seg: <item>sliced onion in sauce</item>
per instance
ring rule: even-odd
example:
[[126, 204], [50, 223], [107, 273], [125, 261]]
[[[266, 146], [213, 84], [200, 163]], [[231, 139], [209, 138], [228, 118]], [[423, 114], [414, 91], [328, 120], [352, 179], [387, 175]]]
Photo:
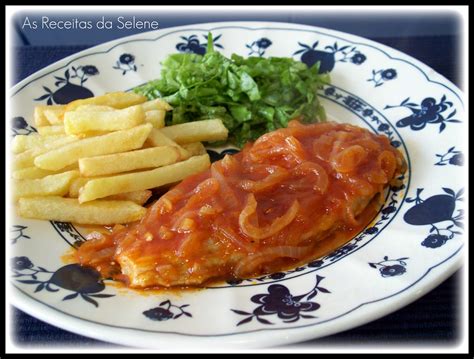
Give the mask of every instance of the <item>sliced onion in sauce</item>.
[[262, 239], [267, 238], [279, 232], [294, 220], [299, 210], [299, 203], [296, 199], [287, 211], [283, 216], [277, 218], [270, 224], [262, 227], [254, 225], [250, 223], [250, 218], [252, 214], [256, 213], [257, 203], [253, 194], [249, 194], [247, 198], [247, 203], [239, 216], [239, 225], [242, 232], [251, 238], [259, 240]]

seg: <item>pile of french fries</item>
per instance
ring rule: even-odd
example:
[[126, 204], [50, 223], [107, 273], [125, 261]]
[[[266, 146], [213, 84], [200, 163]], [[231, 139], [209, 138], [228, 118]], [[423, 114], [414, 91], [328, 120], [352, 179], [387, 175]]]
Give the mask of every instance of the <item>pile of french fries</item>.
[[139, 220], [146, 212], [144, 205], [152, 194], [152, 189], [178, 182], [190, 175], [203, 171], [211, 165], [202, 141], [226, 140], [228, 132], [220, 120], [206, 120], [165, 127], [165, 113], [173, 108], [161, 99], [149, 101], [143, 96], [134, 93], [117, 92], [75, 101], [65, 105], [36, 106], [33, 117], [39, 133], [26, 136], [18, 134], [13, 141], [13, 196], [19, 215], [26, 218], [71, 222], [79, 224], [106, 225], [123, 224]]

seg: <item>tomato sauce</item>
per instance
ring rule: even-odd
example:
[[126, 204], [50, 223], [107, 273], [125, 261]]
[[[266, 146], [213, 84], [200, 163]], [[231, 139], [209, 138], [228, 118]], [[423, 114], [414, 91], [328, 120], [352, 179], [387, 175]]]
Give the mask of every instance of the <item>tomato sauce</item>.
[[212, 164], [207, 171], [189, 177], [170, 190], [149, 208], [145, 217], [138, 223], [128, 227], [116, 226], [110, 235], [99, 234], [79, 248], [75, 258], [82, 264], [94, 266], [106, 277], [112, 277], [136, 288], [180, 286], [201, 286], [215, 280], [245, 278], [286, 269], [326, 254], [348, 241], [368, 224], [380, 207], [380, 196], [386, 187], [407, 168], [400, 152], [391, 146], [388, 137], [373, 134], [364, 129], [345, 124], [329, 123], [305, 125], [293, 120], [287, 128], [273, 131], [246, 145], [242, 151]]

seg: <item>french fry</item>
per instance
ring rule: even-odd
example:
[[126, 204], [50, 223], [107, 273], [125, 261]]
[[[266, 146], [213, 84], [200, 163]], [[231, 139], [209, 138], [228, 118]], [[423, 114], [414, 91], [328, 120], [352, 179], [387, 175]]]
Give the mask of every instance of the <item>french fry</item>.
[[82, 176], [88, 177], [113, 174], [141, 169], [159, 167], [171, 164], [179, 161], [181, 157], [177, 147], [171, 146], [161, 146], [114, 154], [79, 159], [79, 168]]
[[78, 141], [78, 138], [74, 136], [64, 136], [66, 135], [53, 139], [55, 140], [45, 142], [43, 145], [40, 145], [29, 150], [27, 150], [14, 156], [12, 160], [12, 166], [15, 170], [34, 166], [34, 159], [42, 154], [61, 147], [73, 142]]
[[190, 157], [189, 153], [182, 147], [172, 140], [170, 139], [162, 133], [160, 129], [153, 128], [150, 132], [150, 133], [146, 141], [148, 145], [150, 145], [154, 147], [165, 146], [173, 146], [177, 148], [180, 153], [180, 154], [183, 159], [186, 158]]
[[12, 143], [12, 149], [13, 153], [17, 154], [25, 151], [54, 141], [62, 137], [65, 137], [65, 135], [55, 135], [43, 137], [38, 134], [31, 134], [29, 135], [17, 135], [13, 138]]
[[71, 165], [73, 166], [69, 166], [61, 171], [62, 172], [56, 171], [51, 171], [42, 169], [35, 167], [29, 167], [13, 171], [12, 176], [13, 179], [20, 179], [18, 180], [27, 179], [37, 179], [52, 175], [61, 173], [67, 171], [78, 169], [77, 166]]
[[45, 126], [49, 126], [50, 124], [49, 122], [44, 115], [44, 110], [50, 106], [44, 105], [36, 105], [34, 109], [34, 121], [37, 127]]
[[38, 133], [42, 136], [47, 136], [62, 135], [66, 135], [65, 130], [63, 125], [53, 125], [49, 126], [46, 126], [38, 127]]
[[142, 103], [141, 106], [144, 110], [144, 111], [159, 110], [169, 111], [173, 108], [165, 101], [161, 99], [155, 99]]
[[188, 176], [202, 171], [206, 169], [210, 166], [209, 155], [204, 155], [192, 157], [187, 160], [152, 170], [132, 173], [91, 180], [86, 183], [80, 190], [79, 201], [81, 203], [87, 202], [98, 198], [102, 198], [120, 193], [149, 189], [176, 182], [181, 180]]
[[120, 109], [139, 104], [143, 103], [148, 99], [144, 96], [133, 93], [119, 92], [113, 92], [100, 96], [77, 100], [70, 102], [66, 107], [66, 112], [75, 110], [77, 107], [88, 104], [109, 106], [118, 109]]
[[144, 123], [145, 117], [145, 113], [141, 107], [137, 106], [132, 106], [121, 110], [105, 111], [77, 111], [65, 112], [64, 121], [65, 132], [72, 135], [84, 133], [90, 131], [113, 131], [129, 129]]
[[62, 124], [64, 119], [63, 118], [65, 110], [66, 105], [50, 105], [45, 108], [43, 112], [44, 116], [51, 125], [58, 125]]
[[200, 142], [194, 142], [196, 143], [191, 143], [182, 145], [183, 148], [188, 152], [190, 156], [193, 156], [205, 154], [207, 153], [206, 149], [202, 143]]
[[142, 190], [138, 191], [123, 193], [110, 196], [103, 198], [106, 200], [118, 200], [131, 201], [137, 204], [141, 205], [145, 204], [152, 195], [152, 191], [148, 190]]
[[165, 120], [166, 112], [163, 110], [152, 110], [145, 112], [145, 121], [152, 124], [154, 128], [158, 128], [156, 129], [163, 128], [165, 125]]
[[131, 201], [117, 201], [101, 200], [80, 204], [76, 198], [65, 198], [54, 196], [49, 197], [43, 197], [21, 198], [18, 203], [18, 214], [23, 217], [28, 218], [85, 224], [110, 225], [127, 223], [136, 221], [142, 218], [146, 212], [145, 208]]
[[71, 181], [75, 178], [79, 176], [79, 171], [75, 170], [48, 176], [40, 179], [32, 179], [14, 180], [13, 193], [14, 200], [25, 197], [43, 196], [54, 195], [63, 196], [68, 192]]
[[34, 161], [35, 166], [43, 169], [52, 170], [58, 170], [72, 164], [77, 162], [81, 158], [121, 152], [137, 149], [142, 147], [152, 128], [152, 124], [144, 124], [130, 129], [113, 132], [100, 136], [81, 139], [74, 143], [68, 144], [57, 150], [53, 150], [36, 157]]
[[203, 141], [212, 142], [227, 139], [228, 131], [220, 119], [216, 119], [212, 120], [206, 120], [190, 122], [171, 126], [160, 129], [163, 134], [172, 140], [179, 144], [183, 144]]
[[16, 154], [23, 152], [36, 146], [41, 144], [44, 138], [40, 136], [37, 134], [33, 134], [29, 135], [16, 135], [12, 140], [11, 144], [13, 153]]
[[76, 198], [79, 196], [80, 188], [84, 186], [86, 182], [92, 179], [88, 178], [82, 177], [78, 177], [74, 179], [70, 184], [68, 195], [68, 196], [72, 198]]
[[81, 105], [77, 107], [74, 111], [78, 112], [87, 111], [85, 112], [96, 111], [112, 111], [116, 109], [110, 106], [103, 105], [85, 104], [86, 105]]

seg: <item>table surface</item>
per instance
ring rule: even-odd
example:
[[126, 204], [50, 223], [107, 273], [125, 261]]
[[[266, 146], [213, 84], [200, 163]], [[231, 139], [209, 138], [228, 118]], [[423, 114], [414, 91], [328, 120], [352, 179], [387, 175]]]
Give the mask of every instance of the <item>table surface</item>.
[[[444, 347], [455, 346], [460, 339], [461, 332], [459, 327], [461, 311], [459, 300], [462, 289], [462, 270], [460, 270], [428, 294], [404, 308], [371, 323], [327, 337], [292, 345], [293, 348], [304, 347], [324, 348], [329, 345], [351, 345], [351, 347], [389, 344], [393, 346], [419, 345], [440, 345]], [[460, 59], [452, 54], [458, 54], [459, 36], [449, 35], [398, 37], [370, 37], [370, 39], [395, 48], [423, 62], [461, 88]], [[76, 348], [121, 348], [115, 345], [71, 333], [45, 323], [13, 307], [12, 312], [12, 338], [19, 347], [41, 347], [68, 346]], [[33, 46], [18, 46], [12, 49], [15, 57], [15, 68], [13, 72], [13, 83], [17, 82], [54, 62], [91, 46]]]

